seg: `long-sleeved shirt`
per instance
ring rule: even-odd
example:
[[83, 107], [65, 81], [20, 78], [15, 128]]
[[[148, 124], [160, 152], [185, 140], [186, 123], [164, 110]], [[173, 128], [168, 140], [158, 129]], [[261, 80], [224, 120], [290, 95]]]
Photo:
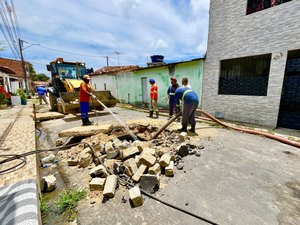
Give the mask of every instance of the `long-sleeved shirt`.
[[46, 88], [39, 86], [41, 87], [37, 87], [37, 89], [36, 89], [38, 93], [38, 95], [44, 95], [46, 92], [47, 94], [47, 92]]
[[90, 97], [91, 87], [89, 83], [85, 83], [84, 80], [80, 85], [80, 102], [88, 102], [90, 101]]
[[158, 88], [156, 84], [153, 84], [150, 89], [150, 98], [153, 99], [157, 100], [158, 98]]
[[167, 93], [169, 96], [169, 103], [176, 103], [175, 92], [179, 87], [179, 86], [176, 82], [176, 85], [173, 85], [169, 86], [168, 91], [167, 89]]
[[176, 103], [178, 106], [180, 102], [180, 100], [184, 103], [188, 103], [199, 102], [199, 99], [196, 93], [192, 90], [186, 87], [181, 87], [177, 89], [175, 93]]

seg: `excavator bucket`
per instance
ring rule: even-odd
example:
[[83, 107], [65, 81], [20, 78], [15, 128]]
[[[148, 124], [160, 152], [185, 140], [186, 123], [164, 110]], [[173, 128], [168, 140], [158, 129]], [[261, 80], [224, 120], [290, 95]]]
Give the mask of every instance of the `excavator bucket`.
[[[79, 92], [71, 92], [73, 93], [67, 92], [61, 92], [60, 94], [60, 98], [57, 99], [57, 103], [58, 109], [59, 112], [64, 114], [73, 113], [79, 113], [80, 111], [79, 96]], [[92, 93], [107, 107], [114, 107], [119, 101], [113, 96], [112, 96], [110, 91], [93, 91]], [[95, 100], [91, 98], [90, 103], [90, 109], [102, 110], [104, 109], [102, 105], [100, 104]]]

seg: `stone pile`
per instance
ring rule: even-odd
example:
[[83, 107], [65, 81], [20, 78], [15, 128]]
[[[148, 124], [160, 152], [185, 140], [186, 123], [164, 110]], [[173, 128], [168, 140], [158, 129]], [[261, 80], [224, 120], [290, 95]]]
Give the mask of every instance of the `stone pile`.
[[[93, 146], [95, 153], [86, 145], [82, 143], [73, 147], [67, 151], [68, 159], [68, 166], [91, 167], [90, 174], [91, 179], [89, 185], [90, 191], [102, 191], [105, 198], [113, 198], [118, 184], [118, 177], [126, 179], [136, 186], [129, 189], [129, 195], [133, 206], [139, 206], [143, 204], [143, 200], [139, 187], [149, 193], [153, 193], [159, 189], [161, 176], [173, 177], [175, 174], [175, 167], [182, 170], [183, 166], [182, 158], [188, 155], [198, 154], [200, 156], [199, 152], [203, 147], [190, 144], [186, 133], [177, 134], [171, 132], [162, 139], [155, 139], [147, 142], [143, 141], [135, 141], [121, 140], [120, 137], [124, 137], [121, 132], [115, 130], [107, 134], [99, 133], [83, 140]], [[150, 131], [140, 127], [145, 132], [151, 133], [154, 128]], [[104, 163], [100, 165], [98, 160], [100, 160]]]

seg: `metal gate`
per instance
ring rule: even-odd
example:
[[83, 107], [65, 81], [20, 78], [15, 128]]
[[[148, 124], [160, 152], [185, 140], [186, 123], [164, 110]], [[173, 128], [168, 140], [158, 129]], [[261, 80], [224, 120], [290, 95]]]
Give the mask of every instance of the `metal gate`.
[[283, 127], [294, 129], [300, 129], [300, 49], [295, 51], [289, 51], [288, 55], [284, 80], [282, 93], [281, 98], [279, 114], [278, 121], [278, 126]]

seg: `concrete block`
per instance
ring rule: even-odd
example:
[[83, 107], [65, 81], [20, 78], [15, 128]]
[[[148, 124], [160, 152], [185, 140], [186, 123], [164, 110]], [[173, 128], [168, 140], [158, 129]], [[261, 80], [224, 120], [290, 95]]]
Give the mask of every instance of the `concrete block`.
[[155, 149], [151, 148], [144, 148], [142, 152], [142, 154], [147, 153], [151, 154], [151, 155], [155, 156], [156, 152]]
[[135, 158], [136, 163], [138, 167], [141, 165], [140, 160], [139, 162], [140, 158], [140, 155], [136, 155]]
[[136, 147], [131, 147], [127, 149], [124, 149], [123, 152], [123, 159], [128, 159], [126, 158], [132, 157], [137, 154], [139, 153], [139, 149]]
[[[129, 158], [131, 159], [126, 160], [124, 164], [125, 164], [125, 168], [128, 168], [129, 172], [129, 174], [125, 173], [129, 176], [131, 176], [137, 172], [138, 168], [136, 162], [134, 158]], [[132, 175], [129, 175], [130, 174]]]
[[79, 159], [79, 165], [84, 168], [91, 164], [92, 162], [92, 158], [91, 154], [82, 152], [83, 153], [81, 153], [78, 155]]
[[156, 154], [160, 157], [164, 154], [170, 152], [170, 148], [165, 147], [161, 147], [161, 146], [157, 149], [156, 150]]
[[147, 166], [142, 164], [142, 166], [141, 164], [137, 171], [132, 177], [132, 180], [135, 182], [139, 182], [140, 178], [145, 172], [147, 168]]
[[76, 166], [78, 163], [78, 159], [74, 157], [72, 157], [68, 159], [67, 162], [69, 166]]
[[152, 193], [156, 192], [159, 188], [160, 184], [159, 175], [143, 174], [140, 179], [140, 188], [143, 190], [148, 191], [146, 192]]
[[148, 173], [154, 175], [161, 173], [161, 167], [159, 163], [155, 163], [153, 166], [148, 169]]
[[166, 167], [165, 168], [165, 175], [168, 176], [174, 176], [174, 161], [171, 161], [169, 165]]
[[139, 161], [140, 163], [145, 165], [149, 167], [150, 167], [154, 165], [156, 161], [156, 157], [150, 154], [150, 153], [144, 152], [146, 153], [142, 153], [140, 156], [140, 160]]
[[166, 153], [163, 155], [162, 156], [159, 161], [160, 165], [163, 167], [167, 167], [170, 163], [171, 158], [171, 154], [170, 153]]
[[130, 199], [134, 207], [137, 207], [142, 205], [143, 204], [143, 200], [142, 195], [138, 186], [136, 186], [134, 187], [130, 189], [129, 188], [129, 193]]
[[107, 155], [107, 156], [108, 159], [112, 159], [116, 157], [119, 153], [119, 150], [118, 149], [114, 149], [113, 145], [111, 141], [110, 141], [106, 143], [105, 146], [105, 151]]
[[56, 177], [54, 175], [50, 175], [48, 176], [44, 176], [42, 179], [42, 186], [41, 184], [43, 192], [49, 192], [53, 191], [56, 187]]
[[187, 133], [185, 132], [181, 132], [179, 136], [180, 143], [181, 142], [182, 142], [186, 141], [187, 137]]
[[96, 190], [94, 191], [102, 191], [104, 188], [105, 183], [106, 179], [107, 178], [100, 178], [96, 177], [98, 178], [94, 178], [90, 181], [89, 186], [90, 190], [92, 191]]
[[95, 177], [99, 177], [104, 178], [108, 176], [109, 175], [107, 171], [103, 165], [99, 165], [95, 167], [90, 170], [90, 176], [94, 178]]
[[115, 194], [115, 192], [117, 185], [117, 176], [115, 175], [109, 175], [106, 179], [106, 180], [103, 192], [103, 196], [107, 198], [113, 198]]

